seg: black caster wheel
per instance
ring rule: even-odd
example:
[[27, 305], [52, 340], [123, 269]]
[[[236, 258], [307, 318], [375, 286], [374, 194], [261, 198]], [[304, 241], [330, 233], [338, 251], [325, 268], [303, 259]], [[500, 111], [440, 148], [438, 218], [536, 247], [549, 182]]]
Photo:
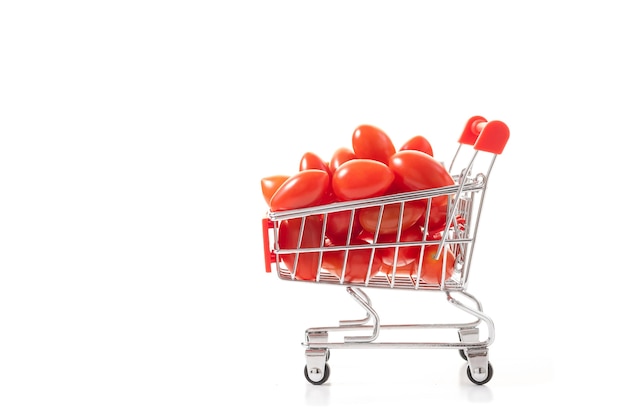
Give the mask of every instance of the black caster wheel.
[[467, 368], [467, 375], [470, 381], [477, 385], [483, 385], [490, 381], [493, 375], [493, 369], [491, 365], [488, 361], [488, 365], [487, 376], [484, 380], [480, 381], [476, 381], [473, 377], [469, 365]]
[[307, 381], [312, 384], [315, 385], [321, 385], [325, 383], [328, 379], [330, 375], [330, 369], [328, 365], [329, 364], [325, 364], [324, 370], [324, 374], [321, 380], [317, 381], [315, 381], [311, 380], [309, 375], [308, 368], [305, 364], [304, 371], [304, 375]]

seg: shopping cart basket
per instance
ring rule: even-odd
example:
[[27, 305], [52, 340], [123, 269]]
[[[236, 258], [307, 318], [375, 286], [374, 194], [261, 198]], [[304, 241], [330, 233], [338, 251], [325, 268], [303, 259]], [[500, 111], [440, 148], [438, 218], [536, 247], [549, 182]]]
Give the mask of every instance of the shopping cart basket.
[[[279, 278], [286, 281], [317, 283], [344, 286], [349, 294], [365, 311], [365, 318], [357, 320], [340, 320], [338, 326], [309, 328], [305, 332], [305, 378], [315, 386], [328, 381], [330, 373], [328, 361], [331, 349], [362, 348], [432, 348], [457, 349], [467, 364], [467, 375], [470, 381], [478, 385], [486, 384], [494, 374], [488, 355], [488, 347], [494, 342], [495, 328], [492, 319], [485, 314], [478, 299], [466, 291], [479, 222], [489, 176], [497, 156], [501, 154], [509, 138], [508, 126], [500, 121], [488, 121], [479, 115], [469, 119], [458, 141], [459, 145], [448, 169], [454, 180], [454, 185], [438, 188], [328, 204], [300, 209], [275, 212], [269, 211], [263, 221], [263, 236], [266, 272], [272, 272], [273, 263]], [[365, 292], [366, 288], [444, 292], [447, 301], [471, 317], [470, 322], [403, 324], [383, 324], [369, 297]], [[380, 333], [389, 330], [413, 331], [417, 329], [448, 329], [454, 331], [453, 338], [442, 341], [380, 341]], [[325, 235], [330, 218], [340, 215], [345, 219], [347, 230], [345, 244], [328, 244]], [[375, 213], [376, 223], [369, 231], [368, 238], [352, 239], [352, 232], [361, 226], [360, 219], [364, 212]], [[280, 248], [281, 234], [288, 223], [296, 230], [297, 243]], [[338, 341], [331, 341], [330, 334], [337, 335], [345, 332], [365, 333], [357, 335], [346, 335]], [[415, 207], [421, 207], [421, 222], [410, 218]], [[410, 222], [415, 224], [416, 233], [405, 233]], [[308, 271], [307, 277], [300, 276], [298, 267]], [[486, 327], [488, 334], [483, 338], [479, 330]], [[318, 231], [311, 240], [312, 223]], [[469, 161], [456, 170], [463, 158]]]

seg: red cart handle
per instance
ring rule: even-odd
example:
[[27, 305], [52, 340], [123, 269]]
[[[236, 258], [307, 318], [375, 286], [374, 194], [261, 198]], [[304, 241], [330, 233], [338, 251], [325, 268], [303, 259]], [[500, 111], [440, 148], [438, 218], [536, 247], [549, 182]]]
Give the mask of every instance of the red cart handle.
[[276, 254], [271, 251], [270, 247], [269, 230], [274, 228], [274, 222], [267, 218], [262, 218], [263, 236], [264, 252], [265, 264], [265, 268], [267, 273], [271, 273], [271, 264], [276, 262]]
[[498, 120], [488, 121], [482, 116], [475, 116], [469, 119], [461, 136], [458, 142], [462, 144], [471, 145], [478, 151], [489, 152], [495, 154], [501, 154], [509, 138], [510, 133], [508, 126], [504, 123]]

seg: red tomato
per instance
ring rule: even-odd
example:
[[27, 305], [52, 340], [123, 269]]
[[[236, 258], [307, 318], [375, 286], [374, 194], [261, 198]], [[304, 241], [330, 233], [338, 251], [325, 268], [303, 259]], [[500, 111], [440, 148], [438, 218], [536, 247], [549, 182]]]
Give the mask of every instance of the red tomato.
[[429, 141], [425, 137], [418, 135], [408, 140], [399, 150], [415, 150], [423, 152], [433, 156], [433, 152], [432, 147]]
[[395, 147], [390, 139], [385, 132], [375, 126], [367, 125], [359, 125], [354, 131], [352, 137], [352, 147], [357, 158], [372, 159], [387, 164], [390, 158], [396, 151]]
[[390, 186], [385, 194], [386, 195], [391, 195], [399, 193], [407, 192], [407, 191], [403, 185], [395, 178], [395, 173], [394, 175], [394, 181]]
[[[302, 237], [298, 247], [302, 219], [298, 218], [283, 220], [279, 225], [278, 244], [280, 249], [316, 248], [320, 248], [323, 244], [322, 239], [322, 219], [318, 216], [307, 216], [305, 220]], [[296, 278], [302, 280], [315, 280], [317, 275], [320, 256], [320, 252], [307, 252], [309, 253], [289, 254], [285, 254], [281, 255], [281, 259], [290, 272], [293, 273], [296, 266], [296, 255], [297, 257], [297, 269], [295, 273]]]
[[[395, 272], [396, 276], [399, 275], [411, 276], [415, 274], [417, 266], [417, 262], [415, 261], [409, 264], [401, 266], [396, 266], [396, 270]], [[380, 272], [381, 272], [389, 276], [391, 276], [393, 272], [393, 265], [388, 265], [384, 263], [381, 265]]]
[[289, 177], [288, 175], [276, 175], [272, 176], [265, 177], [261, 179], [261, 186], [263, 195], [266, 202], [269, 206], [271, 198], [272, 198], [275, 192]]
[[312, 169], [316, 169], [325, 171], [331, 174], [328, 164], [320, 157], [316, 154], [312, 152], [306, 152], [301, 158], [299, 168], [300, 172], [301, 171]]
[[443, 273], [444, 263], [444, 257], [445, 259], [445, 279], [449, 279], [452, 275], [454, 270], [455, 257], [451, 250], [447, 248], [441, 253], [439, 259], [434, 259], [438, 249], [439, 245], [433, 244], [424, 247], [424, 251], [422, 255], [422, 265], [420, 273], [420, 278], [427, 283], [440, 284]]
[[343, 163], [356, 158], [355, 153], [351, 149], [344, 147], [339, 147], [333, 154], [330, 160], [329, 165], [329, 169], [331, 173], [334, 173], [339, 167]]
[[338, 200], [353, 200], [374, 197], [383, 195], [394, 180], [394, 175], [387, 165], [381, 162], [370, 159], [354, 159], [344, 163], [337, 169], [332, 177], [332, 189]]
[[329, 191], [325, 194], [317, 205], [324, 205], [333, 203], [337, 201], [336, 197], [332, 191], [332, 189], [329, 184], [328, 190]]
[[[379, 250], [382, 262], [386, 265], [390, 266], [394, 265], [394, 259], [397, 267], [405, 266], [414, 262], [418, 259], [421, 252], [421, 248], [419, 245], [409, 246], [398, 247], [398, 251], [397, 260], [395, 257], [396, 247], [380, 248]], [[399, 241], [404, 243], [411, 242], [421, 242], [423, 238], [421, 226], [415, 225], [403, 231], [402, 230]], [[396, 232], [391, 234], [379, 235], [377, 242], [380, 243], [395, 243], [397, 240]]]
[[[429, 235], [431, 235], [442, 231], [446, 224], [447, 220], [448, 203], [441, 205], [432, 205], [429, 213], [427, 229]], [[424, 211], [423, 215], [418, 219], [417, 224], [423, 227], [425, 226], [426, 212]]]
[[[389, 161], [389, 166], [395, 175], [395, 184], [405, 189], [405, 191], [416, 191], [453, 185], [454, 181], [444, 166], [431, 156], [423, 152], [414, 150], [401, 150], [394, 154]], [[438, 205], [446, 204], [447, 200], [447, 196], [433, 198], [433, 204]]]
[[330, 181], [328, 173], [322, 170], [312, 169], [298, 172], [287, 179], [276, 191], [270, 201], [270, 209], [273, 211], [287, 210], [308, 207], [319, 204], [328, 194]]
[[[341, 245], [345, 245], [348, 241], [348, 235], [352, 214], [352, 210], [343, 210], [345, 211], [332, 212], [327, 214], [326, 235], [334, 244]], [[352, 220], [352, 229], [351, 238], [355, 238], [362, 231], [362, 227], [358, 219], [358, 211], [356, 211], [353, 219]]]
[[[384, 207], [380, 223], [379, 234], [392, 234], [397, 232], [399, 223], [400, 215], [401, 203], [388, 204]], [[419, 201], [413, 201], [404, 203], [404, 210], [402, 216], [401, 229], [404, 230], [414, 225], [423, 214], [425, 209], [423, 202]], [[371, 233], [375, 233], [377, 228], [380, 211], [380, 206], [365, 207], [359, 211], [359, 221], [363, 229]]]
[[[341, 277], [344, 270], [344, 263], [347, 251], [347, 260], [345, 268], [344, 282], [363, 282], [367, 279], [370, 260], [372, 260], [372, 265], [369, 277], [373, 276], [379, 271], [382, 264], [380, 256], [374, 249], [374, 254], [372, 259], [372, 254], [373, 248], [362, 248], [356, 249], [331, 251], [325, 252], [322, 260], [324, 269], [338, 277]], [[350, 245], [369, 245], [366, 241], [358, 239], [353, 239]]]

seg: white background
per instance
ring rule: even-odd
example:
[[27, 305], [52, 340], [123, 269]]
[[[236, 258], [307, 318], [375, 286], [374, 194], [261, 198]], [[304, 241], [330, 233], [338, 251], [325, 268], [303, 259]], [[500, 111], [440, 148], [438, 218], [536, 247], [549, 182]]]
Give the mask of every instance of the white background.
[[[623, 142], [626, 88], [623, 41], [626, 37], [619, 1], [454, 2], [292, 1], [141, 1], [71, 2], [4, 1], [0, 5], [0, 416], [194, 416], [268, 412], [274, 415], [414, 413], [494, 415], [535, 412], [617, 410], [623, 373], [623, 281], [620, 200], [624, 191], [620, 149]], [[303, 379], [304, 355], [301, 344], [305, 329], [362, 315], [341, 288], [283, 282], [264, 271], [260, 223], [266, 209], [260, 190], [260, 177], [295, 172], [301, 155], [310, 150], [327, 158], [336, 147], [349, 145], [353, 128], [362, 123], [378, 125], [398, 144], [418, 133], [429, 138], [439, 159], [449, 162], [466, 119], [475, 115], [507, 122], [512, 135], [491, 176], [469, 287], [495, 322], [497, 338], [489, 350], [495, 377], [482, 388], [468, 382], [460, 355], [450, 350], [336, 350], [330, 355], [331, 378], [324, 386], [312, 386]], [[428, 294], [389, 291], [372, 300], [375, 306], [401, 308], [389, 319], [408, 317], [413, 308], [439, 309]]]

